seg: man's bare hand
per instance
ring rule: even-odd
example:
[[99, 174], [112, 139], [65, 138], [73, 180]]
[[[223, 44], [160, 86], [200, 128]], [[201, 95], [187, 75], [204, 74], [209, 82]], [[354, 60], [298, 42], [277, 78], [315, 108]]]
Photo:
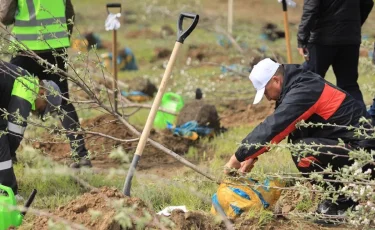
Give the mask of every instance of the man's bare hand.
[[234, 154], [226, 164], [225, 163], [224, 169], [224, 173], [228, 175], [229, 174], [234, 170], [236, 170], [240, 168], [241, 167], [241, 163], [239, 162], [235, 156]]
[[304, 49], [302, 48], [298, 48], [298, 51], [301, 56], [304, 56]]
[[239, 171], [244, 174], [248, 173], [249, 172], [253, 169], [255, 163], [257, 162], [258, 158], [254, 158], [256, 159], [249, 159], [241, 163], [241, 166]]
[[304, 58], [307, 62], [309, 59], [308, 52], [307, 48], [298, 48], [299, 53], [303, 58], [304, 56]]

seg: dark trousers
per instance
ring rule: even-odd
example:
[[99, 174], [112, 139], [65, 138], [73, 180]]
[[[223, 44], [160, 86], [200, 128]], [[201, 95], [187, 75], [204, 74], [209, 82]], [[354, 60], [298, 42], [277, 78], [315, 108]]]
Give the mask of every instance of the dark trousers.
[[[55, 82], [59, 87], [63, 96], [69, 99], [68, 82], [66, 78], [61, 79], [60, 75], [43, 72], [45, 68], [32, 58], [20, 54], [13, 58], [10, 62], [26, 70], [30, 73], [33, 74], [42, 80], [51, 80]], [[80, 127], [78, 116], [74, 107], [72, 103], [68, 103], [64, 98], [62, 101], [61, 109], [68, 114], [61, 120], [63, 127], [67, 130], [78, 130]], [[87, 156], [87, 150], [85, 146], [83, 135], [77, 135], [75, 138], [75, 134], [67, 134], [68, 139], [69, 137], [71, 149], [73, 150], [73, 157], [76, 153], [80, 158]], [[67, 71], [64, 64], [64, 58], [61, 56], [53, 56], [52, 51], [48, 52], [38, 53], [38, 54], [42, 59], [46, 60], [50, 63], [58, 66], [61, 70]]]
[[362, 93], [357, 82], [358, 78], [359, 47], [361, 45], [339, 45], [333, 46], [329, 45], [309, 44], [307, 48], [309, 52], [309, 60], [303, 66], [307, 69], [313, 72], [318, 74], [324, 78], [329, 67], [332, 65], [333, 70], [336, 77], [337, 85], [340, 88], [344, 90], [365, 106]]
[[[292, 143], [295, 144], [300, 143], [304, 143], [310, 145], [314, 143], [317, 145], [321, 144], [328, 147], [311, 147], [314, 151], [318, 151], [322, 154], [316, 155], [310, 154], [306, 154], [306, 156], [297, 156], [293, 155], [292, 157], [299, 171], [307, 178], [311, 172], [321, 172], [328, 167], [328, 165], [332, 166], [333, 173], [346, 165], [350, 166], [350, 165], [354, 163], [352, 160], [349, 160], [348, 155], [349, 151], [338, 147], [339, 141], [325, 138], [300, 138], [302, 139], [293, 140]], [[324, 179], [329, 180], [335, 180], [335, 177], [327, 174], [323, 176]], [[343, 185], [340, 183], [330, 183], [337, 189]], [[372, 165], [368, 165], [363, 168], [363, 172], [370, 168], [373, 169]], [[329, 152], [334, 154], [341, 155], [339, 157], [335, 157], [331, 155], [323, 154]], [[353, 146], [347, 145], [345, 147], [350, 150], [354, 148]], [[372, 172], [372, 178], [375, 178], [375, 174], [374, 169]]]
[[[3, 186], [11, 187], [14, 193], [17, 194], [18, 192], [18, 187], [16, 179], [13, 168], [13, 166], [10, 153], [10, 149], [8, 139], [8, 135], [6, 134], [0, 134], [0, 184], [5, 185]], [[0, 131], [5, 131], [7, 127], [7, 121], [1, 118], [0, 119]]]

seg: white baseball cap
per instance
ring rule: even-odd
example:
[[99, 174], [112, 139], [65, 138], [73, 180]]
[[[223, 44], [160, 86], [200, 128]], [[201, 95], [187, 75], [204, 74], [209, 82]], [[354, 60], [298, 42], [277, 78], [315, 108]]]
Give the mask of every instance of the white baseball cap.
[[260, 102], [263, 97], [265, 91], [265, 87], [272, 77], [273, 77], [280, 65], [279, 63], [273, 61], [269, 58], [267, 58], [262, 60], [255, 65], [251, 72], [249, 76], [249, 78], [257, 91], [254, 99], [253, 104], [256, 104]]

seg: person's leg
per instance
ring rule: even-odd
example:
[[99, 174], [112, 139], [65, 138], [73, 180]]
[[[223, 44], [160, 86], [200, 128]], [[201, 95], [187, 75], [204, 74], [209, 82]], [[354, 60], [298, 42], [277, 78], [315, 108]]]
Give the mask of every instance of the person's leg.
[[12, 64], [22, 68], [23, 69], [27, 71], [31, 74], [39, 78], [40, 79], [46, 79], [46, 73], [43, 73], [43, 69], [33, 58], [26, 56], [22, 55], [22, 52], [11, 59], [10, 62]]
[[[17, 55], [10, 60], [10, 63], [19, 67], [27, 71], [32, 75], [39, 78], [40, 79], [45, 79], [46, 75], [47, 74], [43, 73], [43, 68], [33, 59], [31, 57], [25, 56], [21, 53]], [[13, 164], [16, 164], [18, 160], [16, 155], [15, 152], [10, 154], [12, 155], [11, 156]]]
[[[11, 60], [11, 63], [16, 65], [26, 70], [37, 77], [42, 80], [51, 80], [55, 82], [59, 87], [63, 96], [69, 99], [68, 83], [67, 79], [62, 79], [58, 74], [52, 74], [44, 72], [45, 68], [32, 58], [24, 56], [21, 54]], [[70, 141], [70, 145], [73, 153], [73, 156], [77, 156], [78, 159], [83, 159], [81, 163], [83, 167], [84, 166], [91, 166], [91, 163], [88, 159], [88, 152], [85, 146], [83, 135], [68, 134], [67, 136]], [[61, 121], [64, 128], [68, 130], [78, 130], [80, 127], [78, 116], [74, 107], [73, 104], [69, 103], [63, 98], [61, 108], [66, 114]], [[55, 57], [52, 52], [37, 53], [41, 58], [47, 61], [52, 64], [57, 64], [60, 69], [66, 70], [64, 61], [64, 57], [59, 56]], [[76, 163], [77, 164], [71, 165], [74, 167], [78, 167], [81, 165]]]
[[[368, 112], [372, 119], [372, 123], [374, 127], [375, 125], [375, 98], [373, 98], [373, 100], [372, 104], [369, 109]], [[375, 44], [374, 42], [374, 47], [372, 55], [372, 64], [374, 64], [375, 66]]]
[[344, 90], [348, 93], [364, 106], [363, 96], [360, 90], [359, 86], [357, 82], [358, 78], [358, 73], [359, 51], [359, 45], [345, 45], [341, 46], [338, 46], [338, 51], [336, 56], [332, 65], [334, 73], [335, 73], [337, 81], [337, 86]]
[[[334, 140], [323, 138], [304, 138], [302, 139], [294, 140], [293, 143], [303, 143], [309, 145], [315, 144], [316, 145], [324, 145], [324, 147], [311, 147], [312, 150], [321, 152], [319, 155], [307, 154], [304, 156], [293, 155], [293, 159], [298, 169], [305, 177], [309, 177], [312, 172], [322, 172], [329, 164], [332, 168], [333, 172], [337, 171], [346, 165], [350, 165], [354, 162], [350, 159], [348, 155], [349, 151], [341, 148], [335, 147], [340, 143], [336, 140]], [[318, 207], [317, 212], [322, 214], [329, 215], [337, 215], [342, 213], [347, 210], [347, 209], [356, 205], [357, 204], [350, 199], [343, 196], [339, 196], [337, 200], [337, 204], [332, 203], [330, 200], [324, 200]], [[332, 182], [328, 182], [322, 185], [322, 186], [328, 189], [330, 187], [337, 191], [341, 186], [342, 188], [342, 183]], [[326, 174], [322, 176], [326, 180], [334, 180], [335, 178], [333, 175]], [[349, 149], [352, 147], [348, 146], [346, 147]], [[313, 184], [317, 182], [312, 181]], [[336, 155], [334, 157], [332, 153]]]
[[368, 113], [371, 117], [372, 121], [372, 125], [375, 126], [375, 98], [373, 98], [373, 102], [368, 111], [367, 111]]
[[306, 69], [315, 73], [319, 75], [324, 78], [327, 71], [332, 63], [333, 59], [333, 57], [335, 54], [335, 49], [331, 46], [315, 44], [309, 44], [308, 46], [309, 56], [309, 60], [304, 64], [305, 68]]
[[[14, 194], [18, 194], [18, 187], [16, 179], [13, 168], [9, 147], [8, 137], [7, 134], [2, 134], [4, 135], [0, 135], [0, 184], [12, 188]], [[0, 130], [5, 130], [6, 126], [6, 122], [2, 119], [0, 119]]]
[[[353, 162], [349, 160], [348, 155], [348, 151], [341, 148], [336, 147], [339, 142], [335, 140], [324, 138], [301, 138], [292, 142], [295, 144], [302, 143], [307, 145], [311, 145], [315, 142], [315, 145], [324, 145], [324, 147], [311, 147], [312, 150], [318, 151], [322, 154], [316, 155], [310, 154], [306, 154], [306, 156], [293, 155], [293, 159], [298, 169], [303, 175], [308, 177], [311, 172], [321, 172], [329, 165], [331, 165], [334, 171], [339, 169], [346, 165], [351, 165]], [[325, 175], [324, 178], [327, 179], [333, 179], [329, 175]], [[333, 186], [338, 187], [342, 184], [332, 183]], [[340, 155], [339, 157], [335, 157], [328, 152]]]
[[[70, 140], [70, 144], [73, 154], [73, 158], [78, 160], [83, 158], [86, 160], [80, 161], [81, 165], [77, 164], [78, 163], [74, 164], [74, 167], [85, 166], [91, 166], [91, 164], [88, 160], [88, 152], [85, 146], [84, 138], [82, 134], [67, 134], [68, 139]], [[73, 104], [64, 99], [63, 98], [61, 106], [62, 112], [64, 115], [61, 121], [63, 126], [65, 130], [71, 130], [75, 131], [80, 129], [80, 125], [79, 120], [77, 113]], [[61, 79], [60, 75], [54, 74], [50, 74], [49, 79], [53, 80], [60, 88], [63, 97], [69, 99], [69, 94], [68, 83], [67, 79]], [[65, 58], [67, 57], [61, 56], [54, 57], [51, 55], [45, 58], [49, 61], [48, 62], [57, 64], [57, 66], [65, 71], [68, 71], [65, 67]]]

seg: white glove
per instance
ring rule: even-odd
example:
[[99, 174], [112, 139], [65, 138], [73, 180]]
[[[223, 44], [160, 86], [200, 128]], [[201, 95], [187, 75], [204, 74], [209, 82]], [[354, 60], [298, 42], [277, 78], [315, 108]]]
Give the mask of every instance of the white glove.
[[[287, 5], [293, 8], [296, 7], [296, 3], [292, 0], [286, 0]], [[278, 0], [279, 3], [283, 2], [281, 1], [283, 0]]]
[[105, 22], [105, 27], [106, 31], [112, 30], [116, 30], [120, 28], [120, 21], [117, 19], [122, 15], [119, 13], [115, 14], [111, 13], [110, 14], [109, 13]]

